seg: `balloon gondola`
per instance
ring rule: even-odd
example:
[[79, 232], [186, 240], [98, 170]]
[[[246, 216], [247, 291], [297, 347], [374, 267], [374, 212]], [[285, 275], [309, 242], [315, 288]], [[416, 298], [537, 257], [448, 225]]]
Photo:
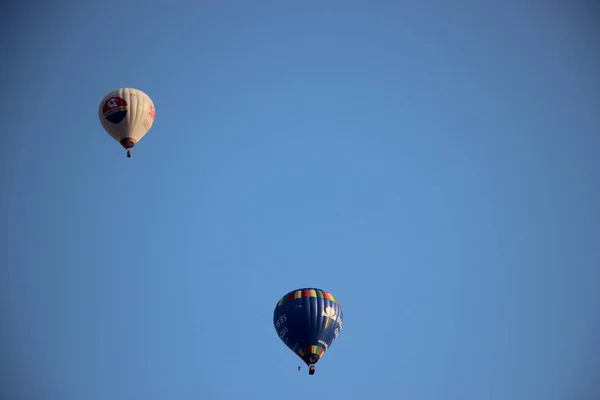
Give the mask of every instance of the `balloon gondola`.
[[131, 158], [131, 149], [143, 138], [153, 125], [156, 113], [153, 102], [148, 95], [138, 89], [128, 88], [120, 88], [109, 93], [104, 97], [99, 106], [99, 118], [102, 125], [106, 132], [118, 142], [127, 150], [127, 158]]
[[296, 289], [288, 293], [280, 299], [274, 310], [273, 323], [276, 331], [281, 341], [302, 359], [309, 368], [309, 375], [314, 375], [316, 368], [315, 364], [320, 360], [338, 337], [343, 325], [343, 314], [340, 302], [330, 293], [320, 289], [312, 288]]

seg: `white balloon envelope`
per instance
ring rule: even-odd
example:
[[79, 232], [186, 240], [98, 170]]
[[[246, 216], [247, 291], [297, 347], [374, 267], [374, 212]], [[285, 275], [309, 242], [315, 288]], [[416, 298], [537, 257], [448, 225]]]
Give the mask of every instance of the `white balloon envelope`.
[[99, 106], [99, 119], [104, 129], [127, 150], [127, 157], [131, 156], [131, 149], [145, 136], [152, 126], [155, 119], [155, 110], [153, 102], [148, 95], [138, 89], [130, 88], [120, 88], [109, 93], [105, 96]]

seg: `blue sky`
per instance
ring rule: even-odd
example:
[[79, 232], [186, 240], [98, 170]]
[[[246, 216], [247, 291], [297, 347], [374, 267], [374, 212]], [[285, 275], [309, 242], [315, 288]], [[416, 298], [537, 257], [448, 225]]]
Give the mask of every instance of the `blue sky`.
[[[600, 274], [600, 160], [600, 31], [598, 8], [567, 3], [542, 6], [523, 1], [459, 5], [455, 2], [222, 2], [183, 4], [132, 1], [6, 10], [1, 29], [4, 66], [1, 129], [2, 207], [0, 304], [2, 316], [2, 397], [18, 400], [301, 399], [592, 400], [599, 396]], [[315, 377], [295, 370], [301, 361], [279, 341], [272, 324], [272, 310], [283, 293], [306, 286], [323, 288], [339, 298], [344, 310], [344, 331], [319, 363]], [[153, 128], [126, 159], [124, 150], [103, 131], [96, 114], [102, 96], [121, 86], [142, 89], [154, 100], [157, 114]]]

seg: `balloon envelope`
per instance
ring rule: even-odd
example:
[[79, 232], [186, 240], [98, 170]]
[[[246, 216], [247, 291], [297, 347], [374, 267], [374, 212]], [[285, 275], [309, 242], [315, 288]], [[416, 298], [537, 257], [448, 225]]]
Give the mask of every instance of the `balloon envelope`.
[[277, 304], [274, 311], [273, 323], [277, 333], [284, 344], [299, 356], [307, 365], [316, 364], [337, 338], [342, 328], [343, 322], [343, 315], [340, 302], [332, 295], [324, 290], [312, 288], [305, 288], [292, 291], [284, 296]]
[[140, 90], [131, 88], [120, 88], [109, 93], [105, 96], [99, 106], [99, 119], [104, 129], [117, 141], [126, 149], [134, 147], [137, 142], [142, 139], [152, 126], [155, 119], [155, 110], [154, 105], [150, 97]]

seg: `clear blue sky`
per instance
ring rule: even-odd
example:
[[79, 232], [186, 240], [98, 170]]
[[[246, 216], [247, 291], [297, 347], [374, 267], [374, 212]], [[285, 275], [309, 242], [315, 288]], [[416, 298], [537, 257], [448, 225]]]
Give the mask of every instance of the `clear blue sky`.
[[[533, 7], [531, 2], [418, 2], [263, 2], [161, 3], [135, 1], [5, 10], [2, 31], [3, 93], [0, 110], [2, 197], [0, 302], [2, 317], [0, 397], [13, 400], [99, 400], [226, 399], [596, 400], [600, 392], [600, 180], [600, 12], [575, 2]], [[301, 361], [279, 341], [272, 324], [272, 310], [283, 293], [306, 286], [323, 288], [341, 300], [345, 318], [343, 332], [318, 365], [315, 377], [295, 370]], [[158, 110], [155, 125], [127, 160], [124, 150], [102, 130], [96, 112], [103, 95], [119, 87], [137, 87], [150, 95]]]

